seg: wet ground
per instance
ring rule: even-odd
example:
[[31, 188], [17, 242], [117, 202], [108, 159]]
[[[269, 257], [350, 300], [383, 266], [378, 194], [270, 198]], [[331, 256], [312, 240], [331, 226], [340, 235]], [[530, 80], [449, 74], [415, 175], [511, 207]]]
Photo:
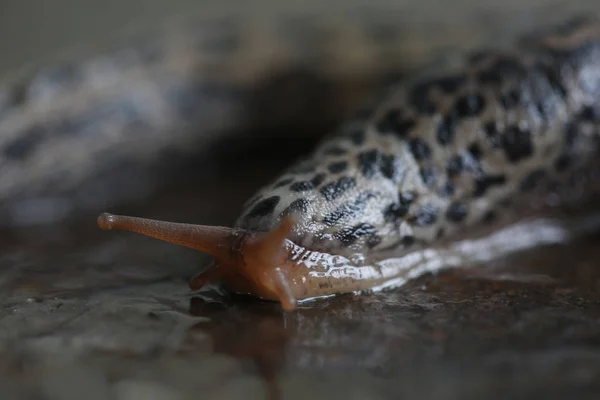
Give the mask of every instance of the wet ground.
[[[296, 312], [284, 313], [278, 304], [228, 294], [213, 286], [198, 293], [189, 292], [186, 280], [206, 264], [206, 258], [199, 253], [126, 232], [102, 232], [95, 226], [95, 214], [74, 223], [1, 232], [2, 251], [0, 262], [2, 293], [0, 325], [0, 391], [3, 399], [166, 399], [208, 398], [363, 399], [595, 398], [600, 388], [600, 298], [599, 237], [591, 237], [574, 244], [544, 248], [473, 269], [458, 269], [422, 277], [400, 289], [372, 295], [346, 295], [303, 305]], [[155, 199], [151, 205], [113, 211], [179, 221], [227, 224], [235, 212], [216, 213], [215, 203], [227, 210], [235, 210], [265, 172], [249, 171], [248, 176], [224, 175], [203, 193], [172, 193]]]

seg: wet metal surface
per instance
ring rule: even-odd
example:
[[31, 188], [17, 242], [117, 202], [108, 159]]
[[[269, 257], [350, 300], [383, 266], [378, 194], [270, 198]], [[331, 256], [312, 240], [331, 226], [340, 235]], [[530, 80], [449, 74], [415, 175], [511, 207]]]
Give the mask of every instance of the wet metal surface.
[[[414, 399], [539, 398], [594, 398], [600, 385], [600, 269], [595, 261], [600, 255], [597, 236], [573, 244], [544, 248], [474, 269], [458, 269], [421, 277], [400, 289], [372, 295], [346, 295], [306, 304], [292, 313], [284, 313], [278, 304], [225, 293], [215, 286], [191, 294], [185, 281], [208, 261], [200, 253], [132, 234], [100, 231], [95, 224], [95, 215], [70, 225], [6, 231], [1, 234], [3, 250], [0, 258], [2, 294], [0, 322], [0, 392], [3, 398], [69, 399], [88, 398], [106, 399], [267, 398]], [[205, 193], [178, 193], [154, 200], [159, 208], [141, 207], [136, 214], [182, 221], [207, 221], [218, 224], [210, 207], [191, 213], [184, 205], [213, 201]], [[238, 183], [233, 177], [214, 189], [223, 196]], [[225, 209], [235, 209], [235, 199]]]

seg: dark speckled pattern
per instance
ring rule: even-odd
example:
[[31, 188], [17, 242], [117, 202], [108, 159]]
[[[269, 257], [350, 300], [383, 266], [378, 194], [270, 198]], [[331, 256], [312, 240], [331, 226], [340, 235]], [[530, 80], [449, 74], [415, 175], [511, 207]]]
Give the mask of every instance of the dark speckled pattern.
[[[491, 217], [500, 203], [517, 194], [534, 191], [545, 182], [563, 182], [564, 177], [577, 173], [597, 152], [597, 118], [594, 112], [600, 93], [600, 75], [596, 66], [600, 59], [600, 23], [594, 18], [573, 23], [566, 34], [561, 27], [529, 37], [521, 46], [509, 51], [493, 51], [472, 59], [460, 73], [441, 74], [425, 80], [401, 82], [372, 112], [369, 120], [359, 117], [340, 127], [339, 131], [324, 140], [312, 155], [287, 171], [285, 176], [295, 182], [291, 187], [271, 185], [258, 194], [260, 198], [272, 199], [274, 195], [282, 200], [269, 213], [258, 218], [248, 218], [252, 209], [243, 212], [238, 225], [253, 230], [268, 230], [277, 224], [281, 215], [297, 209], [300, 218], [292, 239], [302, 246], [347, 255], [357, 252], [367, 254], [399, 244], [428, 243]], [[567, 160], [577, 146], [577, 162], [569, 164]], [[311, 207], [291, 207], [300, 199]], [[580, 133], [584, 122], [588, 128], [585, 134]], [[554, 174], [546, 173], [555, 164]]]

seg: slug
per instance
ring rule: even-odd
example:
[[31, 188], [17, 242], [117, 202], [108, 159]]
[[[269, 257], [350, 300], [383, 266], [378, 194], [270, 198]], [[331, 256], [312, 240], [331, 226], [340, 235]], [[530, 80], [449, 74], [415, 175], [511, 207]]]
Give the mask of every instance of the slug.
[[215, 257], [211, 267], [189, 281], [195, 291], [211, 280], [221, 280], [230, 290], [280, 302], [284, 310], [293, 310], [300, 301], [341, 293], [369, 291], [398, 286], [426, 271], [499, 257], [520, 249], [564, 239], [565, 229], [554, 219], [544, 217], [549, 211], [572, 205], [579, 207], [597, 191], [598, 126], [600, 119], [600, 22], [596, 17], [577, 20], [523, 39], [513, 50], [478, 53], [460, 70], [447, 71], [433, 77], [403, 80], [367, 112], [361, 112], [323, 140], [310, 156], [296, 162], [246, 203], [234, 228], [192, 225], [105, 214], [98, 217], [99, 228], [128, 230], [205, 252]]

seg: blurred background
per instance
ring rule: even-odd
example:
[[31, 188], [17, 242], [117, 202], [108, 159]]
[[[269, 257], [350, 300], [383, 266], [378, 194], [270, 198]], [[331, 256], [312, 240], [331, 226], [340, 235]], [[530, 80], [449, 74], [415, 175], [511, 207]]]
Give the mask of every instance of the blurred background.
[[209, 259], [197, 252], [126, 233], [99, 231], [95, 217], [105, 211], [183, 222], [232, 226], [244, 201], [349, 116], [376, 101], [390, 84], [402, 78], [460, 66], [469, 51], [510, 45], [521, 35], [600, 10], [596, 0], [349, 0], [345, 1], [123, 0], [1, 0], [0, 15], [0, 399], [114, 399], [261, 398], [423, 399], [536, 398], [595, 398], [600, 380], [600, 310], [597, 238], [570, 246], [557, 246], [495, 263], [475, 273], [458, 269], [423, 277], [396, 291], [369, 296], [342, 296], [307, 305], [287, 315], [276, 304], [228, 295], [212, 286], [199, 293], [189, 293], [186, 280], [205, 266]]

